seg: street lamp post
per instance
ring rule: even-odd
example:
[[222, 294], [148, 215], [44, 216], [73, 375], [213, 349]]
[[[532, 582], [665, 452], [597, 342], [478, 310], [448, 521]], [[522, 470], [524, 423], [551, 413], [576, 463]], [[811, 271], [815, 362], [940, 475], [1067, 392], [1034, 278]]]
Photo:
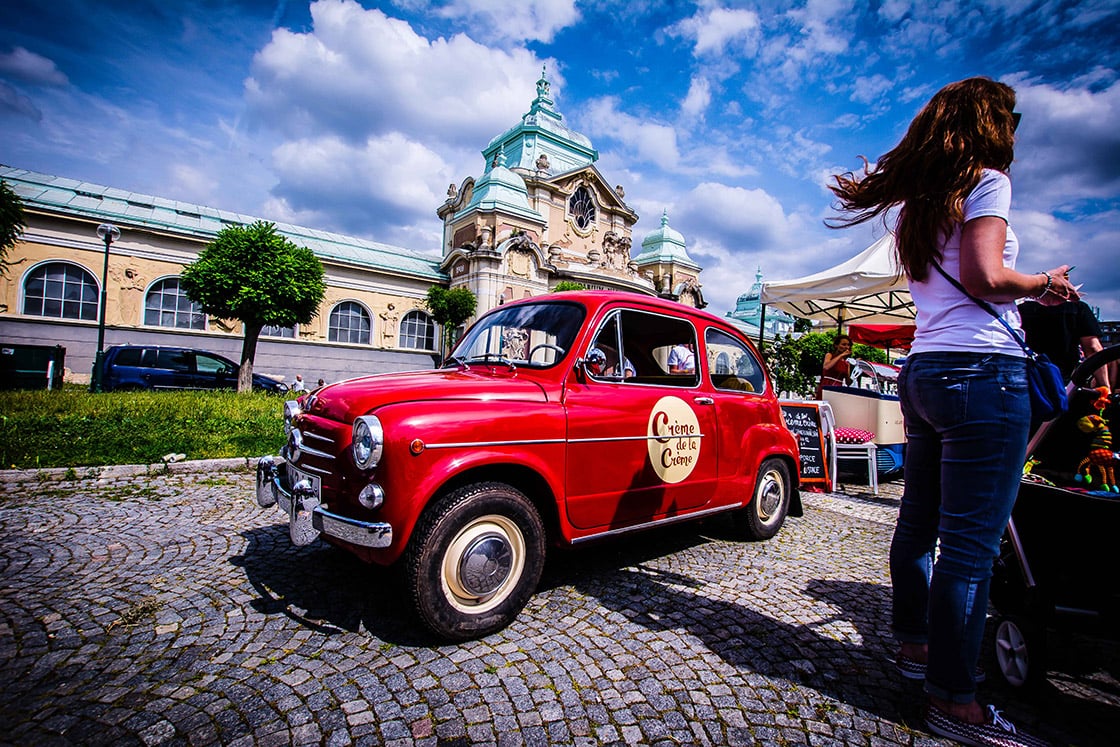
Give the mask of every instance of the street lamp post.
[[107, 299], [107, 277], [111, 244], [120, 238], [120, 230], [112, 224], [102, 224], [97, 227], [97, 235], [105, 243], [105, 252], [101, 284], [97, 348], [95, 356], [91, 381], [91, 392], [102, 392], [102, 367]]

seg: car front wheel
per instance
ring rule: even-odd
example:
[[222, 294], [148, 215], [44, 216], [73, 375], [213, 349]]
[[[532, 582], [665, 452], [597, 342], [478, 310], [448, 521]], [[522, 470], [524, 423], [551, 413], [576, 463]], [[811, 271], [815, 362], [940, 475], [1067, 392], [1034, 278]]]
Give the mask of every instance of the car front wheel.
[[781, 459], [767, 459], [760, 467], [752, 500], [746, 507], [737, 512], [737, 523], [751, 540], [766, 540], [774, 536], [783, 525], [789, 509], [791, 496], [791, 484], [788, 467]]
[[451, 640], [463, 640], [484, 636], [506, 627], [526, 604], [540, 579], [545, 557], [545, 531], [538, 512], [522, 493], [505, 484], [488, 482], [465, 486], [446, 495], [425, 512], [413, 533], [405, 558], [406, 583], [416, 611], [422, 622], [439, 636]]

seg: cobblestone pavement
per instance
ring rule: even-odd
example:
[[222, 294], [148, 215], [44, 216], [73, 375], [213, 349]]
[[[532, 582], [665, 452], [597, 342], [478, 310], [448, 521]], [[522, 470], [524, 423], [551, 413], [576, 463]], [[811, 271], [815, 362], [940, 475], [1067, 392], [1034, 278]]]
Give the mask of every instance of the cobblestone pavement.
[[[852, 744], [859, 745], [940, 744], [921, 730], [919, 686], [899, 679], [889, 663], [887, 551], [899, 491], [888, 483], [879, 496], [849, 492], [805, 495], [806, 511], [769, 543], [734, 542], [726, 522], [717, 520], [551, 555], [541, 587], [514, 625], [481, 641], [446, 646], [426, 637], [404, 611], [390, 574], [322, 545], [293, 549], [278, 511], [259, 509], [252, 498], [252, 476], [245, 470], [218, 469], [196, 473], [6, 477], [0, 488], [0, 742], [23, 745], [80, 744], [375, 744], [406, 745], [543, 744]], [[1063, 642], [1062, 666], [1036, 695], [1013, 692], [992, 676], [981, 691], [1015, 718], [1060, 744], [1114, 744], [1120, 725], [1120, 660], [1114, 647], [1072, 639]]]

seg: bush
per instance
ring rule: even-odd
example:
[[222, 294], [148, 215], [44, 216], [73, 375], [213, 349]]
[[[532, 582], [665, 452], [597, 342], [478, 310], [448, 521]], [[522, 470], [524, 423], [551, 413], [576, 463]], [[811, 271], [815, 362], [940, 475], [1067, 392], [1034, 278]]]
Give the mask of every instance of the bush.
[[159, 463], [166, 453], [184, 453], [188, 459], [247, 457], [276, 453], [284, 443], [282, 398], [259, 392], [238, 396], [234, 391], [118, 392], [96, 394], [68, 387], [60, 391], [0, 391], [0, 468], [34, 468]]

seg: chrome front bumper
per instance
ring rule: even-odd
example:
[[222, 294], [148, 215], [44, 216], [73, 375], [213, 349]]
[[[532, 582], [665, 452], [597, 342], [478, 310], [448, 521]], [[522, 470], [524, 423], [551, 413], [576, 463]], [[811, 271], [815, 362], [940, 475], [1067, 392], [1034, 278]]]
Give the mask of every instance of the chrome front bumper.
[[392, 543], [392, 525], [382, 522], [364, 522], [330, 512], [321, 503], [318, 489], [306, 480], [297, 481], [294, 485], [290, 485], [285, 462], [270, 455], [258, 459], [256, 474], [256, 500], [261, 507], [279, 506], [289, 518], [289, 533], [293, 543], [302, 546], [312, 543], [321, 533], [357, 545], [373, 548], [387, 548]]

